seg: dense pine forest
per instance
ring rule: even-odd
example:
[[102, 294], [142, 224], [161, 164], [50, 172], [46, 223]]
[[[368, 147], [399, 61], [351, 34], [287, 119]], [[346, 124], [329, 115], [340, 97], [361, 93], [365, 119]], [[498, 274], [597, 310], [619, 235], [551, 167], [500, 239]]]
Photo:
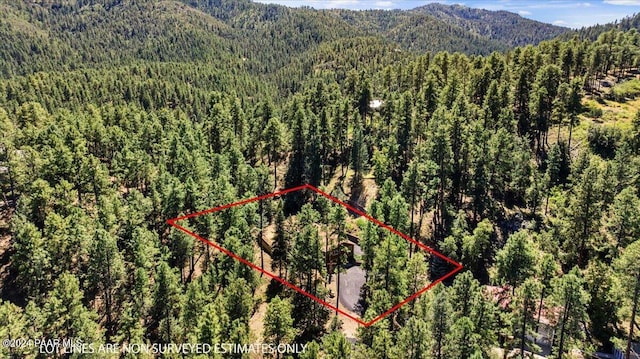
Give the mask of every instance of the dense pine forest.
[[[504, 358], [537, 354], [552, 358], [589, 357], [597, 352], [627, 354], [640, 337], [640, 37], [636, 19], [574, 31], [495, 12], [455, 6], [431, 5], [409, 11], [362, 11], [297, 9], [239, 1], [152, 1], [140, 0], [24, 1], [0, 0], [0, 306], [0, 339], [70, 339], [91, 344], [216, 343], [305, 344], [302, 354], [264, 353], [265, 358]], [[169, 225], [166, 220], [303, 184], [313, 185], [464, 265], [463, 270], [366, 328]], [[451, 270], [445, 262], [321, 196], [301, 191], [188, 220], [183, 226], [340, 309], [340, 278], [350, 275], [348, 261], [363, 273], [357, 305], [348, 311], [367, 322]], [[41, 346], [2, 344], [2, 358], [94, 357], [153, 358], [157, 353], [44, 353]], [[160, 357], [261, 358], [258, 353], [190, 353], [165, 353]], [[352, 240], [357, 237], [359, 251], [348, 253]]]

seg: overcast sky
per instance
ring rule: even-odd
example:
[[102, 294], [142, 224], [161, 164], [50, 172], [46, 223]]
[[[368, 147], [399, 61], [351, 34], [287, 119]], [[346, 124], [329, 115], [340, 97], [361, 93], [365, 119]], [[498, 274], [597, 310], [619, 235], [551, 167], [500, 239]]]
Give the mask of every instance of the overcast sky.
[[505, 10], [517, 13], [524, 17], [553, 24], [574, 28], [610, 22], [640, 12], [640, 0], [616, 0], [578, 1], [556, 0], [547, 1], [525, 0], [497, 0], [493, 1], [487, 0], [482, 1], [474, 0], [423, 1], [417, 0], [306, 0], [253, 0], [264, 3], [275, 3], [295, 7], [305, 5], [320, 9], [339, 8], [359, 10], [364, 9], [409, 9], [434, 2], [449, 4], [460, 4], [471, 7], [492, 10]]

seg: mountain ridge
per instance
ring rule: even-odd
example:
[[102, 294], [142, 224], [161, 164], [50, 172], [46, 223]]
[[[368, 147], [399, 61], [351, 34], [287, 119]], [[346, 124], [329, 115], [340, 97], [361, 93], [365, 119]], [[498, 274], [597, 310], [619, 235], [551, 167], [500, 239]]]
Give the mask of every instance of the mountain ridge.
[[515, 13], [503, 10], [495, 11], [469, 7], [456, 4], [452, 5], [446, 5], [438, 3], [433, 3], [415, 8], [409, 11], [426, 13], [448, 23], [457, 25], [466, 30], [484, 37], [501, 43], [511, 47], [539, 43], [540, 41], [556, 37], [571, 30], [570, 29], [538, 21], [525, 18]]
[[[364, 36], [376, 36], [402, 49], [419, 53], [444, 51], [480, 54], [507, 50], [515, 43], [535, 43], [555, 37], [561, 28], [528, 20], [518, 20], [540, 31], [528, 31], [533, 37], [522, 39], [505, 38], [493, 30], [481, 29], [473, 23], [460, 20], [467, 8], [426, 7], [405, 11], [380, 11], [316, 10], [309, 8], [290, 8], [279, 5], [255, 3], [247, 0], [182, 0], [178, 1], [116, 0], [43, 1], [26, 3], [13, 0], [3, 0], [2, 7], [7, 16], [0, 20], [0, 76], [6, 77], [50, 70], [70, 70], [82, 67], [121, 66], [133, 61], [166, 61], [224, 63], [228, 66], [243, 68], [254, 74], [272, 73], [287, 65], [290, 58], [314, 49], [321, 43]], [[494, 23], [498, 22], [494, 13], [482, 9], [470, 12], [491, 18]], [[503, 33], [510, 28], [508, 24], [501, 27]], [[432, 14], [424, 9], [440, 9]]]

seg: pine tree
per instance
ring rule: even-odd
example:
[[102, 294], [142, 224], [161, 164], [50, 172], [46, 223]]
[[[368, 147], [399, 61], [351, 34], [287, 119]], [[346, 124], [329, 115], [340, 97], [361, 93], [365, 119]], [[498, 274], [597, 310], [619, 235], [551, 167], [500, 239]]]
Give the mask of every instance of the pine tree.
[[[113, 340], [121, 345], [128, 344], [144, 344], [145, 342], [144, 338], [145, 330], [142, 324], [142, 322], [134, 307], [131, 303], [125, 303], [119, 321], [119, 327], [115, 337]], [[150, 354], [145, 356], [143, 353], [136, 354], [129, 352], [124, 355], [124, 358], [129, 359], [139, 358], [148, 359], [153, 358]]]
[[480, 351], [479, 343], [480, 339], [479, 335], [475, 333], [475, 327], [473, 322], [467, 317], [462, 317], [457, 320], [454, 323], [451, 327], [450, 332], [447, 336], [447, 343], [445, 350], [448, 356], [456, 358], [465, 359], [472, 358], [470, 357]]
[[566, 110], [569, 116], [569, 131], [568, 148], [571, 149], [572, 136], [573, 132], [573, 128], [577, 123], [577, 116], [580, 112], [582, 108], [581, 101], [582, 96], [581, 91], [581, 84], [583, 83], [582, 79], [578, 78], [574, 78], [570, 83], [570, 90], [567, 95], [567, 98], [565, 102], [566, 106]]
[[372, 97], [371, 92], [370, 85], [368, 80], [361, 80], [359, 84], [359, 89], [357, 101], [358, 112], [359, 112], [361, 118], [364, 120], [369, 111], [369, 107]]
[[631, 187], [627, 187], [615, 196], [613, 203], [609, 206], [609, 210], [604, 214], [604, 227], [607, 233], [610, 237], [611, 246], [610, 253], [611, 257], [616, 257], [621, 247], [625, 247], [640, 237], [640, 199], [637, 197], [635, 189]]
[[323, 109], [320, 114], [319, 123], [319, 138], [321, 149], [320, 154], [322, 166], [322, 182], [326, 185], [330, 179], [331, 173], [327, 173], [325, 167], [328, 167], [330, 155], [332, 155], [336, 146], [333, 140], [335, 136], [333, 135], [334, 125], [332, 122], [330, 117], [325, 109]]
[[429, 302], [428, 315], [428, 321], [427, 321], [431, 335], [431, 355], [437, 359], [441, 359], [448, 356], [445, 350], [446, 341], [446, 337], [449, 332], [451, 321], [451, 315], [453, 310], [449, 300], [449, 294], [443, 284], [438, 284], [431, 292], [431, 298]]
[[533, 47], [525, 47], [520, 55], [519, 61], [520, 63], [516, 71], [516, 85], [514, 101], [516, 117], [518, 125], [518, 135], [528, 138], [531, 127], [530, 120], [530, 108], [529, 104], [530, 98], [529, 94], [530, 94], [535, 77], [535, 69], [529, 65], [533, 59]]
[[324, 351], [326, 359], [349, 359], [351, 354], [351, 343], [349, 343], [344, 335], [340, 332], [334, 331], [324, 338], [323, 343]]
[[414, 144], [413, 141], [414, 121], [411, 103], [411, 95], [407, 93], [404, 93], [397, 108], [398, 112], [396, 116], [397, 120], [395, 138], [398, 145], [397, 157], [395, 160], [395, 165], [394, 178], [398, 183], [401, 175], [401, 174], [405, 172], [411, 156], [411, 152]]
[[537, 277], [539, 280], [541, 285], [540, 294], [540, 299], [538, 304], [537, 323], [538, 327], [540, 324], [541, 316], [543, 307], [543, 303], [545, 296], [551, 285], [551, 280], [556, 277], [557, 277], [560, 270], [559, 265], [558, 265], [554, 256], [548, 253], [544, 253], [541, 257], [538, 258], [539, 260], [537, 267]]
[[61, 336], [65, 338], [76, 338], [81, 340], [86, 343], [90, 343], [99, 344], [102, 340], [102, 331], [97, 322], [97, 317], [96, 313], [89, 310], [82, 303], [84, 294], [80, 288], [79, 280], [75, 276], [68, 273], [64, 273], [53, 283], [53, 288], [48, 297], [44, 302], [43, 311], [45, 318], [43, 332], [53, 337]]
[[[410, 220], [409, 237], [414, 238], [414, 214], [416, 205], [420, 200], [423, 178], [423, 171], [420, 170], [418, 162], [414, 159], [409, 165], [407, 171], [404, 175], [404, 178], [401, 186], [404, 197], [408, 199], [411, 216]], [[413, 250], [413, 246], [410, 244], [410, 254]]]
[[[29, 323], [27, 318], [21, 308], [7, 301], [0, 300], [0, 337], [10, 340], [21, 340], [22, 338], [26, 338], [30, 335], [28, 328], [30, 324], [32, 326], [36, 323]], [[32, 348], [28, 348], [27, 346], [13, 345], [3, 345], [0, 349], [0, 355], [9, 358], [34, 358], [35, 356]]]
[[254, 302], [252, 295], [252, 290], [245, 279], [241, 278], [238, 278], [225, 288], [224, 292], [225, 298], [225, 310], [231, 322], [238, 320], [243, 324], [247, 324], [249, 321]]
[[348, 131], [350, 122], [350, 111], [349, 104], [346, 100], [342, 105], [337, 105], [335, 117], [337, 118], [332, 122], [335, 124], [334, 141], [337, 145], [339, 154], [338, 159], [341, 169], [341, 179], [344, 179], [345, 173], [344, 174], [345, 167], [350, 158], [348, 150], [349, 146], [348, 139]]
[[350, 165], [351, 163], [351, 168], [354, 172], [351, 182], [352, 193], [360, 193], [364, 175], [367, 168], [368, 160], [368, 153], [363, 130], [360, 126], [355, 126], [352, 144], [351, 157]]
[[[345, 229], [346, 225], [346, 218], [347, 214], [345, 208], [341, 206], [336, 206], [332, 211], [330, 221], [333, 228], [332, 234], [335, 234], [337, 238], [336, 244], [336, 248], [338, 252], [337, 261], [335, 265], [335, 270], [337, 274], [336, 282], [337, 286], [337, 292], [336, 294], [339, 299], [340, 295], [340, 276], [344, 265], [347, 264], [347, 257], [343, 246], [341, 246], [342, 241], [345, 239], [346, 235]], [[336, 308], [339, 308], [339, 301], [336, 301]]]
[[15, 252], [12, 259], [12, 265], [18, 274], [17, 280], [27, 298], [36, 298], [47, 291], [50, 284], [52, 267], [50, 254], [46, 249], [46, 243], [42, 237], [41, 233], [34, 224], [28, 221], [22, 216], [18, 215], [13, 218], [12, 223], [15, 240], [14, 246]]
[[284, 126], [278, 118], [270, 118], [263, 132], [265, 150], [266, 150], [268, 158], [268, 164], [273, 166], [274, 188], [277, 188], [277, 168], [281, 153], [285, 149], [286, 143]]
[[151, 314], [158, 331], [157, 338], [164, 342], [171, 342], [178, 337], [178, 333], [179, 329], [178, 320], [182, 304], [182, 295], [177, 274], [167, 263], [163, 261], [159, 265], [156, 274], [155, 289], [153, 295], [153, 301], [151, 309]]
[[451, 298], [450, 302], [452, 306], [455, 318], [467, 317], [471, 317], [473, 307], [478, 301], [480, 294], [480, 284], [473, 276], [470, 272], [466, 272], [457, 276], [450, 290], [449, 294]]
[[[292, 246], [289, 267], [290, 282], [294, 283], [304, 291], [319, 298], [323, 298], [326, 294], [323, 288], [318, 285], [325, 274], [326, 266], [318, 231], [316, 224], [319, 220], [319, 214], [312, 208], [311, 204], [305, 204], [298, 215], [300, 229], [295, 238]], [[328, 312], [325, 307], [318, 304], [302, 294], [296, 293], [293, 300], [295, 325], [306, 335], [321, 331], [328, 316]]]
[[[429, 282], [429, 268], [427, 260], [421, 252], [416, 252], [408, 261], [406, 267], [406, 273], [409, 293], [416, 293], [422, 289], [426, 287]], [[412, 306], [414, 304], [412, 301]]]
[[316, 275], [321, 274], [325, 267], [319, 237], [318, 230], [314, 224], [319, 220], [319, 214], [312, 208], [310, 204], [305, 204], [299, 215], [299, 225], [303, 226], [297, 234], [292, 247], [290, 266], [290, 274], [295, 282], [300, 284], [303, 289], [309, 293], [315, 293], [313, 283], [316, 279]]
[[595, 338], [611, 338], [613, 335], [612, 327], [620, 320], [618, 313], [620, 308], [620, 303], [624, 303], [623, 293], [616, 291], [617, 279], [613, 266], [603, 262], [597, 260], [591, 260], [584, 273], [585, 285], [585, 289], [589, 294], [591, 299], [587, 308], [590, 322], [590, 333]]
[[578, 269], [574, 268], [569, 273], [551, 280], [551, 285], [553, 289], [552, 296], [552, 302], [562, 308], [558, 315], [558, 323], [559, 329], [558, 338], [558, 342], [555, 353], [560, 357], [564, 355], [566, 348], [568, 342], [573, 339], [580, 339], [583, 334], [582, 324], [587, 316], [586, 309], [590, 299], [589, 294], [584, 290], [582, 277]]
[[[287, 300], [283, 300], [276, 296], [268, 305], [264, 320], [264, 327], [263, 338], [277, 346], [289, 343], [295, 335], [295, 331], [293, 328], [293, 320], [291, 316], [292, 306]], [[278, 351], [277, 358], [281, 357]]]
[[[574, 193], [569, 208], [570, 232], [565, 242], [565, 246], [570, 256], [570, 264], [577, 264], [582, 267], [586, 266], [591, 246], [592, 238], [598, 227], [602, 209], [601, 196], [601, 190], [598, 180], [598, 174], [601, 168], [600, 163], [594, 156], [588, 162], [588, 167], [581, 173], [577, 174], [578, 177], [573, 189]], [[578, 239], [576, 244], [575, 238]]]
[[299, 358], [302, 359], [317, 359], [321, 356], [319, 356], [320, 350], [320, 346], [317, 342], [313, 341], [309, 343], [308, 342], [306, 349], [300, 354]]
[[496, 275], [498, 280], [511, 286], [513, 290], [533, 274], [536, 254], [527, 232], [522, 230], [513, 234], [508, 238], [506, 243], [502, 250], [498, 251], [496, 255]]
[[462, 248], [463, 258], [474, 272], [478, 274], [484, 273], [486, 270], [484, 266], [488, 259], [490, 254], [491, 245], [494, 235], [494, 227], [488, 219], [483, 219], [474, 230], [472, 235], [468, 235], [463, 238]]
[[547, 143], [548, 130], [553, 106], [553, 101], [556, 97], [561, 75], [561, 71], [559, 67], [555, 65], [546, 65], [539, 69], [536, 75], [536, 79], [532, 89], [531, 112], [534, 116], [536, 120], [536, 136], [537, 152], [540, 153], [544, 150]]
[[629, 284], [630, 291], [625, 291], [624, 295], [626, 300], [630, 301], [632, 308], [630, 318], [630, 327], [627, 339], [627, 344], [625, 352], [626, 358], [630, 358], [631, 344], [634, 339], [634, 330], [638, 325], [636, 316], [637, 316], [640, 299], [640, 266], [637, 265], [640, 263], [640, 241], [636, 241], [625, 248], [621, 256], [616, 260], [615, 265], [616, 271], [622, 281]]
[[206, 343], [214, 345], [224, 340], [227, 340], [226, 331], [229, 326], [229, 319], [224, 309], [224, 300], [222, 296], [219, 296], [216, 300], [202, 308], [203, 313], [199, 318], [198, 324], [196, 329], [197, 333], [197, 342], [202, 343]]
[[514, 308], [515, 306], [515, 327], [514, 329], [520, 342], [520, 354], [521, 358], [525, 359], [524, 349], [530, 345], [527, 342], [527, 336], [532, 334], [534, 329], [534, 316], [536, 312], [536, 302], [540, 292], [541, 288], [541, 284], [532, 278], [527, 278], [518, 288], [515, 293]]
[[411, 317], [404, 326], [399, 331], [397, 335], [397, 352], [396, 357], [400, 358], [415, 359], [420, 359], [428, 356], [429, 350], [429, 332], [427, 327], [428, 325], [426, 321], [415, 317]]
[[116, 318], [119, 317], [119, 296], [123, 284], [125, 271], [124, 264], [122, 256], [117, 247], [116, 239], [109, 233], [103, 229], [97, 229], [94, 239], [93, 246], [90, 252], [88, 273], [89, 287], [98, 292], [103, 303], [103, 311], [106, 318], [106, 338], [108, 342], [111, 335], [114, 335], [116, 331], [115, 324]]
[[314, 186], [319, 187], [322, 179], [323, 169], [322, 171], [323, 165], [321, 135], [317, 116], [311, 115], [310, 123], [307, 135], [305, 139], [307, 141], [304, 155], [305, 153], [305, 182]]
[[[291, 152], [289, 166], [285, 178], [285, 187], [290, 188], [304, 184], [307, 179], [305, 178], [306, 160], [305, 156], [306, 152], [306, 117], [302, 109], [298, 108], [292, 120], [292, 133]], [[285, 212], [296, 212], [302, 205], [303, 198], [298, 192], [294, 192], [286, 197], [285, 208]]]
[[368, 276], [369, 285], [372, 291], [382, 290], [390, 295], [392, 302], [400, 300], [406, 296], [408, 283], [404, 271], [406, 264], [407, 242], [403, 239], [394, 235], [387, 235], [380, 244], [379, 248], [382, 248], [376, 254], [373, 260], [373, 266], [371, 272]]
[[473, 205], [473, 219], [478, 221], [478, 217], [483, 215], [486, 209], [491, 207], [491, 202], [489, 196], [489, 183], [488, 164], [489, 158], [487, 157], [489, 136], [487, 131], [478, 121], [472, 124], [471, 133], [471, 145], [472, 149], [470, 157], [470, 168], [473, 169], [469, 175], [470, 185], [467, 193], [472, 197]]
[[285, 217], [283, 211], [283, 206], [282, 202], [278, 202], [275, 217], [275, 235], [273, 239], [271, 260], [272, 258], [272, 270], [277, 270], [279, 274], [279, 277], [287, 277], [283, 275], [283, 271], [286, 271], [288, 265], [291, 248], [289, 234], [285, 226]]
[[212, 301], [206, 293], [212, 285], [209, 282], [209, 274], [206, 273], [188, 284], [186, 289], [184, 305], [181, 315], [181, 321], [185, 328], [185, 337], [194, 339], [192, 338], [196, 332], [199, 320], [203, 313], [204, 307]]

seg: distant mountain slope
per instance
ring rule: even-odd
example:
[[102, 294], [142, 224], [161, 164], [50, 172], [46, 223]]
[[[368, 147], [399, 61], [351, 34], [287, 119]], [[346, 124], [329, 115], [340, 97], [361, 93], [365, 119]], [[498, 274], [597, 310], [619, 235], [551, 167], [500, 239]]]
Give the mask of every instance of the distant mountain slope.
[[330, 10], [330, 12], [338, 16], [344, 21], [364, 31], [373, 36], [378, 36], [396, 44], [401, 48], [417, 52], [435, 52], [439, 51], [462, 52], [469, 54], [486, 54], [507, 49], [508, 47], [497, 42], [473, 33], [456, 25], [447, 23], [433, 16], [419, 12], [394, 10], [389, 11], [385, 10], [351, 11], [347, 10]]
[[567, 34], [561, 38], [568, 39], [575, 34], [577, 34], [582, 38], [593, 40], [597, 39], [599, 35], [605, 32], [609, 31], [613, 29], [625, 31], [633, 29], [640, 30], [640, 14], [635, 14], [635, 15], [623, 18], [621, 20], [610, 23], [585, 27]]
[[553, 38], [570, 31], [570, 29], [536, 21], [524, 18], [517, 14], [505, 11], [492, 11], [468, 7], [460, 5], [447, 5], [435, 3], [412, 9], [412, 12], [428, 14], [437, 18], [449, 24], [457, 26], [479, 36], [510, 47], [534, 44]]
[[352, 31], [371, 36], [380, 36], [408, 50], [435, 52], [440, 51], [457, 51], [475, 54], [484, 54], [526, 44], [534, 44], [553, 38], [570, 30], [566, 28], [527, 19], [511, 12], [475, 9], [457, 5], [430, 4], [411, 10], [404, 11], [396, 10], [373, 10], [363, 11], [341, 10], [313, 10], [306, 8], [286, 9], [280, 6], [251, 3], [246, 0], [235, 1], [223, 0], [192, 0], [186, 2], [201, 8], [227, 23], [238, 23], [238, 19], [247, 20], [246, 14], [259, 15], [259, 20], [278, 18], [279, 14], [286, 13], [300, 16], [312, 14], [313, 20], [307, 17], [307, 21], [312, 24], [320, 20], [333, 28], [342, 26], [326, 15], [337, 15], [343, 26], [347, 24], [352, 26]]
[[4, 0], [2, 6], [10, 15], [0, 20], [0, 74], [7, 76], [31, 73], [37, 71], [73, 69], [86, 67], [117, 66], [136, 61], [236, 61], [228, 50], [226, 38], [233, 37], [233, 33], [227, 25], [210, 16], [182, 3], [173, 1], [123, 1], [109, 0], [37, 4], [10, 0]]
[[317, 10], [256, 3], [246, 0], [56, 0], [40, 1], [0, 0], [0, 78], [43, 71], [122, 66], [137, 62], [188, 62], [216, 64], [219, 69], [258, 75], [279, 73], [295, 59], [315, 50], [322, 44], [365, 37], [376, 37], [388, 47], [415, 52], [459, 51], [469, 54], [483, 54], [507, 49], [511, 46], [538, 42], [555, 36], [565, 29], [524, 19], [514, 14], [471, 9], [458, 6], [430, 5], [410, 11], [381, 11]]
[[257, 4], [246, 1], [185, 1], [117, 0], [51, 1], [39, 3], [14, 0], [0, 0], [0, 10], [8, 15], [0, 17], [0, 76], [6, 77], [50, 70], [72, 70], [78, 68], [127, 65], [133, 61], [205, 62], [222, 64], [228, 68], [241, 68], [254, 73], [269, 73], [287, 65], [290, 57], [313, 48], [322, 42], [360, 35], [357, 29], [329, 14], [308, 9], [292, 9], [281, 6]]

